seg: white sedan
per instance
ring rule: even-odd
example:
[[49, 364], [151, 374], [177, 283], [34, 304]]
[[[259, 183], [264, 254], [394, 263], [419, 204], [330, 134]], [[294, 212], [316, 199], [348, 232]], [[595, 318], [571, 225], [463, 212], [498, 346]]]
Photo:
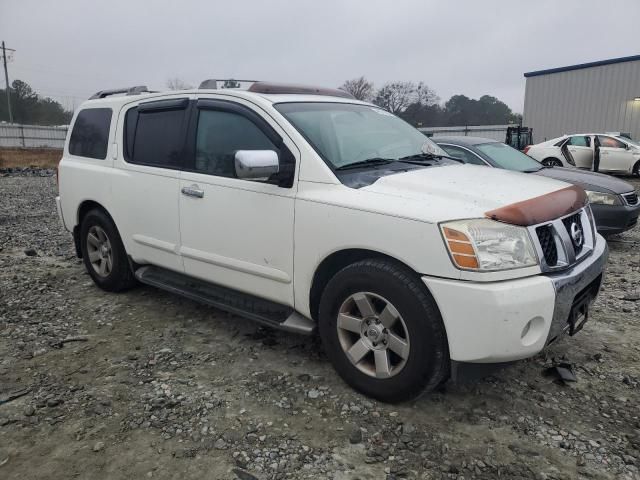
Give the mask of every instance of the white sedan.
[[591, 170], [593, 166], [595, 136], [600, 142], [600, 156], [599, 171], [640, 175], [640, 144], [625, 137], [608, 134], [586, 134], [566, 135], [524, 148], [524, 152], [545, 165], [554, 166], [574, 167]]

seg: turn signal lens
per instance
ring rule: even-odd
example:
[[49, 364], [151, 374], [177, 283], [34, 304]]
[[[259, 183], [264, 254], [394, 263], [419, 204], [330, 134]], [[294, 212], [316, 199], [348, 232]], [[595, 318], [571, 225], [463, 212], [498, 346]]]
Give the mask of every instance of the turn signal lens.
[[455, 266], [461, 269], [481, 271], [497, 271], [538, 265], [538, 259], [527, 228], [507, 224], [484, 218], [452, 221], [440, 225], [443, 238]]
[[477, 269], [479, 265], [472, 243], [468, 236], [461, 232], [444, 226], [443, 231], [449, 250], [456, 265], [461, 268], [466, 268]]

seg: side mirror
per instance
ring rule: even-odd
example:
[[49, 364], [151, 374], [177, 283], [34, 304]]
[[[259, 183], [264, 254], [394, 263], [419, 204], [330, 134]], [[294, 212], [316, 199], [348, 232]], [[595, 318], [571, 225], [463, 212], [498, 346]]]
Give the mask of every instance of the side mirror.
[[279, 163], [278, 154], [272, 150], [238, 150], [235, 154], [235, 169], [237, 177], [241, 179], [267, 179], [272, 175], [278, 173], [279, 169]]

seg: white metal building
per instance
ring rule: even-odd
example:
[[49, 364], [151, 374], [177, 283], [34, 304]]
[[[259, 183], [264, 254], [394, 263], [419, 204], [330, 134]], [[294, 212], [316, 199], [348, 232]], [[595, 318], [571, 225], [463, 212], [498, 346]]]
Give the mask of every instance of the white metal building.
[[523, 125], [533, 128], [533, 141], [537, 143], [565, 134], [599, 132], [630, 132], [632, 139], [640, 139], [640, 55], [631, 56], [525, 73], [526, 82], [523, 118]]

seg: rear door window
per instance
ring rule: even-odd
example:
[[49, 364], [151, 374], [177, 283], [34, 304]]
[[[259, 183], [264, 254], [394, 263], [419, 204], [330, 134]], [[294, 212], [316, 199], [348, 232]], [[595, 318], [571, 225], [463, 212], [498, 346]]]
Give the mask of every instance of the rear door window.
[[91, 108], [80, 111], [77, 116], [74, 124], [69, 142], [69, 153], [76, 156], [104, 160], [107, 155], [109, 134], [112, 112], [111, 108]]
[[187, 113], [188, 99], [178, 99], [143, 103], [127, 111], [124, 128], [125, 134], [125, 158], [129, 163], [175, 169], [181, 168], [184, 151], [185, 135], [187, 120]]

